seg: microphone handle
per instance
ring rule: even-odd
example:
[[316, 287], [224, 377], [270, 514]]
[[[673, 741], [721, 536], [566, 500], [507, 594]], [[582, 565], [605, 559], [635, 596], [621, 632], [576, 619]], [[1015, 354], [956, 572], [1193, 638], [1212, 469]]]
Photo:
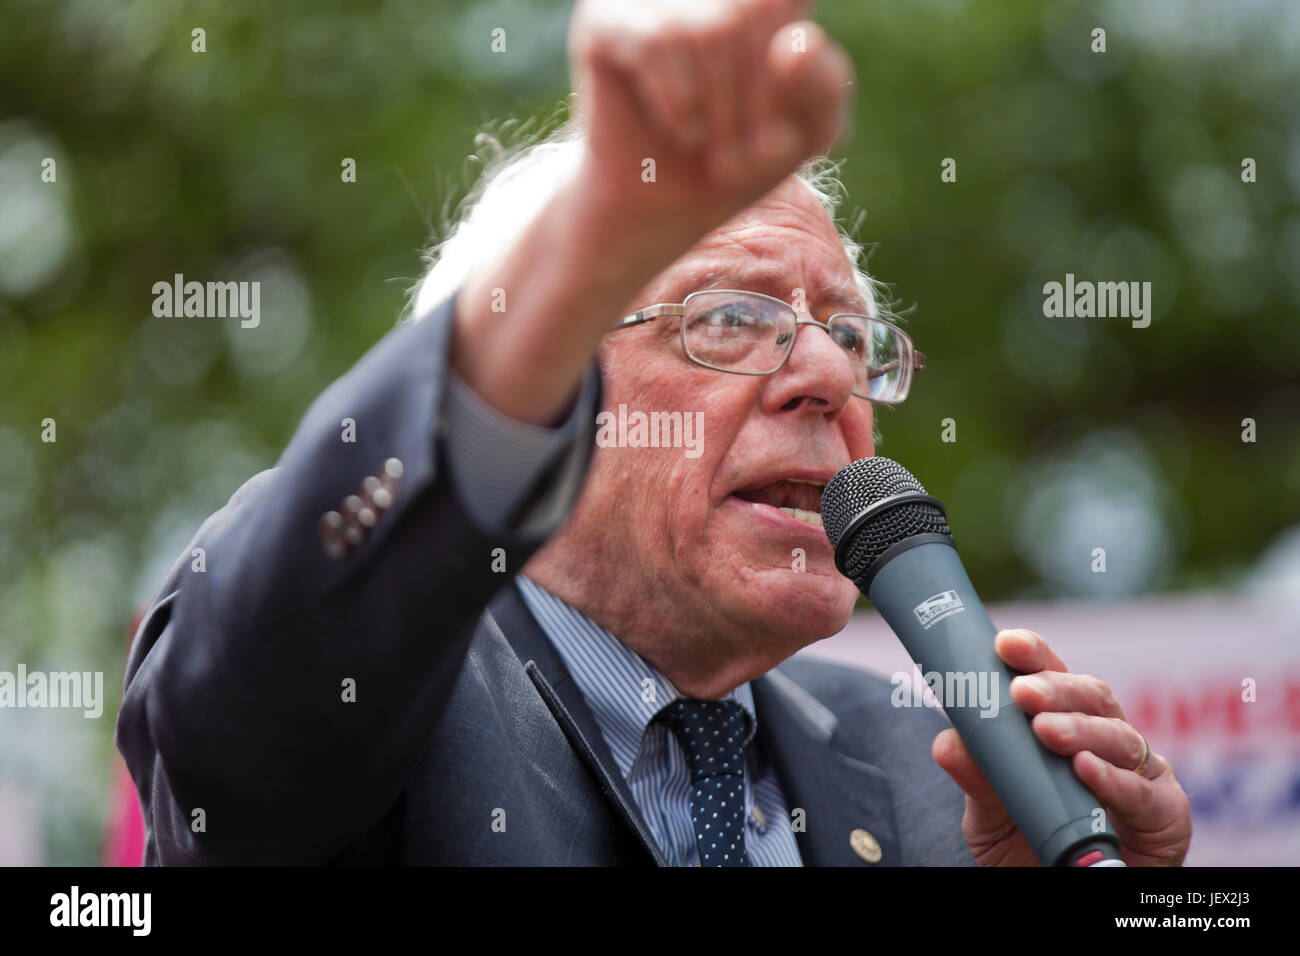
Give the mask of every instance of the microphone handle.
[[[1117, 864], [1119, 845], [1098, 800], [1075, 775], [1069, 759], [1050, 751], [1034, 733], [1028, 716], [1013, 702], [1008, 682], [1015, 675], [997, 655], [993, 645], [996, 629], [971, 584], [950, 536], [924, 533], [905, 540], [883, 554], [866, 594], [900, 639], [923, 675], [936, 672], [943, 677], [935, 691], [949, 719], [1040, 861], [1049, 866]], [[947, 677], [974, 672], [974, 693], [966, 694], [971, 682]], [[996, 714], [979, 702], [981, 688], [986, 692], [986, 705], [996, 700]], [[954, 688], [953, 700], [944, 700], [945, 685]]]

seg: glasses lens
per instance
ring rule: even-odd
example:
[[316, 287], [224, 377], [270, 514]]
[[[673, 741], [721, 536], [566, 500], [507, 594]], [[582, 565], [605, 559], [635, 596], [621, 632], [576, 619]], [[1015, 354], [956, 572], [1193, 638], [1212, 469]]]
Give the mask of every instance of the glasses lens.
[[860, 316], [840, 315], [830, 320], [832, 338], [844, 348], [855, 360], [855, 394], [882, 403], [901, 401], [906, 395], [910, 377], [910, 350], [906, 339], [891, 326]]
[[689, 298], [683, 318], [684, 342], [689, 355], [695, 360], [723, 370], [767, 375], [780, 366], [793, 341], [796, 326], [794, 310], [778, 300], [756, 295], [724, 291], [697, 293]]

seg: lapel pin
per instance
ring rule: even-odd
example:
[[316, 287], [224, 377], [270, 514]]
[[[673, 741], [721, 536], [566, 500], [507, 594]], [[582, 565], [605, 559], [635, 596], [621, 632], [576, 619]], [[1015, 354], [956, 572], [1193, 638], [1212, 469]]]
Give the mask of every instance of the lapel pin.
[[869, 863], [878, 863], [882, 857], [882, 851], [879, 843], [874, 836], [864, 829], [854, 829], [850, 835], [850, 844], [855, 853], [862, 859]]

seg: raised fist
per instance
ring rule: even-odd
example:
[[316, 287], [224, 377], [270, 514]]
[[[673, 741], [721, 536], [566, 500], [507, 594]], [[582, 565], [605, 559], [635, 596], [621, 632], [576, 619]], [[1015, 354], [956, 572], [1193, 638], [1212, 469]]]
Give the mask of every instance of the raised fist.
[[769, 191], [806, 159], [827, 149], [845, 127], [853, 75], [849, 56], [813, 22], [800, 19], [805, 4], [789, 0], [579, 0], [570, 26], [569, 53], [579, 110], [588, 131], [584, 183], [644, 227], [674, 222], [702, 235]]

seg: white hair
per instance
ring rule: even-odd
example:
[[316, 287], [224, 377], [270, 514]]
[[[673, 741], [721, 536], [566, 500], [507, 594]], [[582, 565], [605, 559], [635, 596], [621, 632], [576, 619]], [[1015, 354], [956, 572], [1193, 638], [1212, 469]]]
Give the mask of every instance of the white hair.
[[[462, 286], [475, 266], [489, 260], [516, 239], [578, 166], [583, 146], [582, 130], [572, 121], [540, 141], [513, 148], [506, 147], [495, 137], [483, 132], [477, 139], [479, 150], [472, 158], [484, 164], [483, 174], [461, 203], [454, 223], [442, 229], [443, 235], [424, 255], [429, 268], [411, 291], [409, 321], [418, 321]], [[894, 318], [884, 297], [885, 286], [866, 272], [864, 250], [835, 216], [845, 192], [836, 175], [838, 166], [823, 156], [807, 161], [795, 175], [815, 196], [834, 224], [855, 275], [856, 285], [871, 314], [884, 318]]]
[[[516, 131], [517, 144], [507, 146], [501, 138], [486, 131], [476, 136], [477, 151], [468, 159], [482, 166], [482, 173], [453, 213], [444, 217], [440, 237], [422, 257], [428, 265], [423, 277], [409, 291], [408, 309], [401, 322], [418, 322], [463, 285], [475, 267], [489, 260], [514, 241], [576, 169], [582, 157], [582, 130], [576, 122], [568, 122], [540, 140], [527, 123]], [[885, 285], [865, 271], [866, 251], [836, 215], [846, 193], [837, 176], [838, 165], [822, 155], [805, 162], [794, 174], [818, 200], [835, 227], [853, 271], [856, 286], [871, 315], [900, 324], [903, 317], [892, 310]], [[878, 411], [873, 416], [873, 442], [878, 447], [883, 439]]]

